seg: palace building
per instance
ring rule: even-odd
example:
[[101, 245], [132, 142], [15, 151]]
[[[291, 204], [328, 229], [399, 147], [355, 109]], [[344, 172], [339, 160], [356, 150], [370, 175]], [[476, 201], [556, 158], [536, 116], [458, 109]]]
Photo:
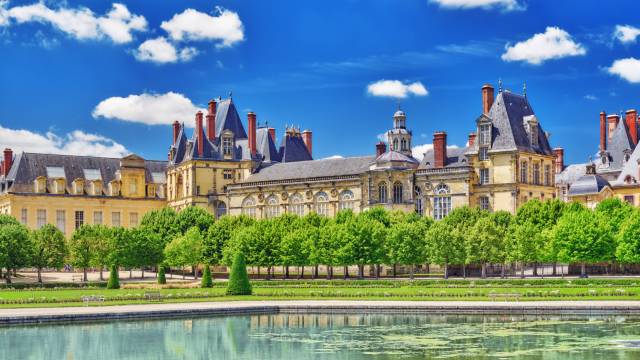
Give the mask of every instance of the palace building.
[[465, 147], [447, 146], [447, 132], [437, 130], [433, 135], [433, 147], [419, 160], [413, 157], [410, 118], [399, 108], [393, 115], [386, 142], [378, 142], [370, 155], [342, 158], [312, 159], [312, 131], [287, 126], [278, 142], [275, 129], [257, 124], [257, 114], [247, 113], [246, 130], [232, 98], [210, 100], [206, 114], [195, 113], [195, 128], [190, 138], [183, 123], [175, 121], [167, 161], [149, 161], [132, 154], [121, 159], [79, 156], [24, 153], [14, 155], [10, 149], [5, 150], [0, 173], [0, 212], [10, 214], [34, 229], [48, 223], [55, 224], [68, 235], [81, 224], [103, 224], [111, 226], [136, 226], [145, 212], [168, 206], [179, 211], [188, 206], [202, 206], [216, 216], [244, 214], [256, 218], [268, 218], [287, 213], [302, 215], [314, 212], [324, 216], [333, 216], [343, 208], [359, 212], [376, 206], [410, 212], [441, 219], [454, 208], [467, 205], [493, 211], [504, 210], [514, 213], [519, 206], [531, 199], [545, 200], [556, 196], [555, 182], [560, 149], [552, 150], [548, 138], [526, 96], [499, 89], [497, 97], [491, 84], [481, 88], [482, 112], [468, 123], [472, 130]]

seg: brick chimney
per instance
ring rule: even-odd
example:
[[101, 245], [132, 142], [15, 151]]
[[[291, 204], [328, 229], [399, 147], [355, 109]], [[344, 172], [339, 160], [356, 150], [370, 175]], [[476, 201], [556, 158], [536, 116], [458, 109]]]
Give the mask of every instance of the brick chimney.
[[608, 128], [608, 141], [609, 143], [611, 139], [615, 129], [619, 121], [619, 115], [613, 114], [607, 116]]
[[433, 141], [434, 153], [434, 167], [439, 168], [446, 166], [447, 154], [447, 143], [446, 139], [447, 135], [446, 132], [439, 131], [434, 133]]
[[199, 157], [203, 157], [204, 150], [203, 127], [203, 113], [199, 110], [196, 115], [196, 130], [197, 148], [197, 152]]
[[488, 114], [494, 101], [494, 90], [493, 86], [489, 84], [486, 84], [482, 86], [482, 104], [483, 114]]
[[6, 177], [10, 171], [11, 167], [12, 167], [13, 155], [12, 149], [8, 148], [4, 148], [3, 172], [4, 176]]
[[173, 145], [175, 145], [176, 144], [180, 129], [180, 125], [178, 121], [174, 121], [172, 125], [173, 129]]
[[632, 109], [626, 111], [626, 114], [625, 119], [628, 130], [629, 130], [629, 134], [635, 146], [638, 142], [638, 137], [637, 120], [638, 116], [637, 111], [638, 110]]
[[276, 139], [276, 133], [275, 128], [268, 128], [268, 132], [273, 142], [275, 143]]
[[386, 153], [386, 144], [383, 142], [381, 141], [376, 144], [376, 158], [385, 153]]
[[475, 144], [475, 142], [477, 134], [474, 132], [470, 133], [469, 132], [468, 139], [468, 146], [471, 147]]
[[304, 142], [306, 147], [308, 151], [310, 156], [312, 156], [312, 131], [308, 130], [304, 130], [302, 133], [303, 142]]
[[558, 148], [554, 148], [553, 151], [555, 156], [556, 164], [556, 171], [555, 169], [556, 175], [564, 170], [564, 149], [559, 147]]
[[247, 116], [248, 118], [248, 139], [251, 156], [255, 156], [256, 154], [256, 114], [253, 112], [249, 112]]
[[602, 152], [606, 151], [607, 147], [606, 125], [606, 114], [604, 111], [600, 112], [600, 151]]
[[208, 104], [208, 112], [206, 116], [206, 135], [208, 139], [212, 142], [215, 140], [216, 136], [215, 130], [216, 124], [216, 110], [217, 104], [214, 100], [210, 100]]

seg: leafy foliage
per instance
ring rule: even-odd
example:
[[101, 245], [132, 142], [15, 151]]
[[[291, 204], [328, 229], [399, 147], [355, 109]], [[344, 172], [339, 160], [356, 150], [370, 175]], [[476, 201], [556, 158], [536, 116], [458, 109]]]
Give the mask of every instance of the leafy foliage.
[[241, 253], [236, 253], [234, 257], [226, 292], [227, 295], [252, 295], [252, 289], [246, 269], [246, 265], [244, 257]]

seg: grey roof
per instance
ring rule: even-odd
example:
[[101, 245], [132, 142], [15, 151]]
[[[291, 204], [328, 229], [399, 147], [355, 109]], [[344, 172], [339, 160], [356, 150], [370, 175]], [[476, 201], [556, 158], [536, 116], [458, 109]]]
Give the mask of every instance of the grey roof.
[[248, 138], [232, 99], [230, 98], [223, 100], [218, 100], [216, 115], [216, 136], [219, 137], [223, 130], [229, 130], [233, 132], [236, 139]]
[[605, 187], [610, 186], [609, 182], [601, 176], [597, 175], [588, 174], [582, 176], [569, 187], [568, 195], [571, 196], [587, 195], [600, 193]]
[[555, 182], [557, 185], [564, 184], [572, 184], [586, 173], [586, 162], [581, 164], [573, 164], [566, 166], [564, 170], [560, 173], [555, 175]]
[[624, 158], [625, 154], [625, 151], [630, 151], [634, 149], [633, 141], [631, 141], [625, 121], [620, 120], [615, 128], [610, 140], [607, 145], [607, 149], [608, 159], [607, 164], [602, 164], [600, 158], [597, 168], [597, 172], [609, 172], [621, 170], [625, 162]]
[[264, 156], [263, 161], [268, 162], [280, 161], [280, 157], [278, 152], [274, 141], [270, 135], [267, 127], [264, 127], [256, 129], [256, 142], [257, 152]]
[[[460, 167], [469, 166], [465, 153], [469, 150], [467, 147], [462, 148], [458, 147], [447, 147], [447, 159], [445, 167]], [[422, 169], [429, 168], [433, 168], [435, 163], [434, 160], [434, 152], [433, 147], [425, 152], [424, 156], [420, 164], [419, 168]]]
[[[6, 179], [11, 184], [11, 190], [18, 191], [33, 191], [33, 181], [40, 176], [47, 177], [47, 167], [63, 167], [67, 185], [70, 185], [72, 181], [79, 178], [89, 180], [85, 178], [85, 169], [95, 169], [99, 170], [102, 181], [106, 184], [115, 179], [116, 172], [120, 170], [120, 158], [113, 158], [82, 156], [32, 153], [20, 153], [15, 156], [13, 164]], [[146, 183], [154, 183], [154, 178], [153, 173], [162, 172], [166, 172], [167, 162], [161, 161], [145, 160]], [[157, 176], [155, 180], [159, 180]]]
[[369, 166], [375, 161], [375, 156], [364, 156], [360, 157], [336, 158], [304, 161], [289, 163], [278, 163], [270, 164], [260, 168], [258, 172], [251, 175], [242, 182], [247, 183], [280, 180], [313, 178], [361, 174], [369, 170]]
[[[203, 156], [198, 156], [198, 138], [194, 129], [191, 139], [187, 139], [185, 123], [181, 123], [177, 141], [173, 148], [175, 148], [175, 156], [171, 163], [176, 164], [193, 159], [222, 160], [224, 157], [222, 153], [223, 150], [221, 145], [222, 139], [219, 135], [212, 143], [206, 136], [206, 130], [203, 126], [202, 132], [203, 146]], [[248, 147], [248, 138], [242, 138], [234, 137], [233, 142], [234, 150], [232, 160], [237, 161], [250, 158], [250, 153]]]
[[312, 156], [309, 153], [307, 148], [302, 138], [299, 133], [293, 134], [288, 134], [286, 132], [282, 139], [282, 140], [279, 152], [280, 162], [292, 162], [305, 161], [312, 160]]
[[414, 164], [418, 164], [419, 161], [412, 157], [408, 156], [396, 151], [388, 151], [376, 158], [376, 163], [383, 162], [405, 162]]
[[[554, 155], [550, 146], [546, 134], [538, 121], [538, 145], [531, 144], [528, 134], [524, 126], [524, 120], [526, 116], [536, 115], [528, 101], [527, 97], [507, 91], [503, 91], [498, 94], [491, 108], [487, 117], [493, 125], [491, 150], [511, 150], [516, 149], [529, 152], [547, 155]], [[476, 142], [471, 150], [478, 151], [478, 142]]]
[[625, 184], [625, 179], [629, 176], [636, 182], [640, 181], [639, 174], [640, 167], [639, 163], [640, 159], [640, 146], [636, 146], [634, 150], [631, 154], [628, 161], [625, 162], [616, 180], [611, 183], [614, 185], [621, 185]]

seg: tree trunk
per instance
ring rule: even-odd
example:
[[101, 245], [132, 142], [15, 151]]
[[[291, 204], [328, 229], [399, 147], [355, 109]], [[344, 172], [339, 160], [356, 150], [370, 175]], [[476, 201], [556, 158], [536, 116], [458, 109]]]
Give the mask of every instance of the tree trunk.
[[501, 278], [504, 279], [505, 277], [505, 268], [506, 264], [502, 263], [504, 264], [501, 264]]
[[556, 265], [558, 265], [554, 262], [552, 266], [552, 275], [555, 276], [557, 275]]
[[314, 266], [313, 278], [314, 280], [318, 278], [319, 272], [319, 266], [317, 265]]
[[88, 281], [87, 270], [87, 268], [83, 268], [83, 281], [86, 282]]
[[486, 271], [487, 265], [486, 263], [482, 263], [481, 270], [481, 277], [484, 279], [486, 279]]
[[43, 268], [39, 267], [37, 269], [37, 280], [39, 284], [42, 284], [42, 278], [41, 273], [42, 269]]
[[186, 274], [184, 268], [184, 266], [182, 266], [182, 272], [183, 280], [186, 279]]
[[11, 278], [11, 273], [10, 269], [6, 269], [8, 270], [6, 271], [5, 276], [6, 284], [10, 284], [12, 283]]
[[396, 278], [397, 274], [396, 269], [396, 264], [393, 264], [393, 278]]
[[103, 266], [100, 266], [99, 276], [100, 280], [100, 281], [104, 281], [103, 272]]
[[537, 265], [537, 264], [535, 261], [533, 264], [533, 276], [538, 276]]
[[375, 267], [375, 278], [376, 280], [379, 279], [381, 270], [381, 268], [380, 264], [376, 264]]
[[586, 273], [586, 263], [582, 262], [584, 263], [581, 263], [581, 276], [579, 277], [583, 278], [587, 278], [588, 277]]
[[364, 265], [360, 264], [358, 266], [358, 279], [362, 280], [364, 277]]
[[327, 278], [328, 280], [332, 280], [333, 271], [333, 267], [332, 266], [328, 266], [327, 271]]
[[446, 261], [444, 264], [444, 279], [448, 279], [449, 274], [448, 273], [448, 264]]
[[466, 279], [466, 264], [463, 264], [463, 278]]
[[144, 279], [145, 276], [144, 275], [144, 268], [141, 268], [141, 276], [143, 281]]
[[269, 266], [268, 265], [267, 270], [266, 280], [271, 280], [271, 266]]
[[285, 273], [284, 277], [285, 279], [289, 279], [289, 267], [288, 265], [284, 267], [284, 271]]
[[302, 266], [301, 269], [299, 276], [299, 279], [304, 279], [304, 266]]
[[198, 279], [198, 265], [195, 265], [193, 266], [194, 280], [196, 280]]
[[130, 268], [130, 272], [129, 270], [130, 274], [129, 278], [132, 279], [132, 268]]
[[260, 277], [260, 266], [257, 266], [257, 275], [259, 279]]
[[349, 275], [348, 272], [348, 266], [344, 266], [343, 276], [345, 280], [347, 279]]
[[415, 267], [412, 263], [410, 266], [410, 279], [413, 280], [414, 278], [414, 269]]
[[521, 264], [521, 276], [520, 276], [523, 280], [525, 277], [525, 264], [523, 261]]

